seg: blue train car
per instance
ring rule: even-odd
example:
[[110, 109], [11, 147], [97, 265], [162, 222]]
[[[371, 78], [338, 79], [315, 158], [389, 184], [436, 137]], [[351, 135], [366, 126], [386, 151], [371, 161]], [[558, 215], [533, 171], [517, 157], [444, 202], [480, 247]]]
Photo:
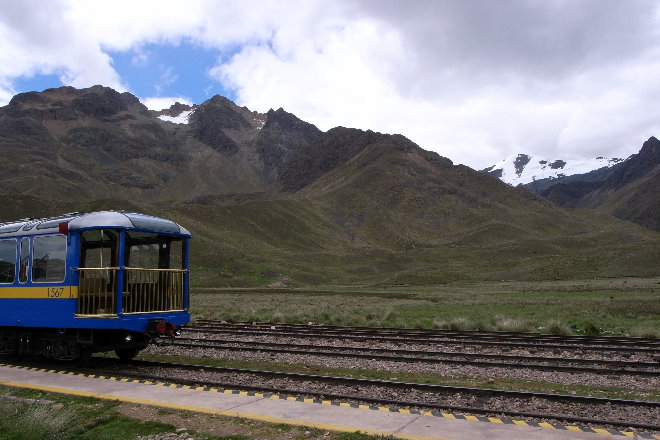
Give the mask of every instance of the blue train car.
[[177, 335], [179, 327], [190, 320], [188, 305], [189, 269], [189, 241], [192, 236], [186, 229], [169, 220], [142, 214], [118, 211], [103, 211], [88, 213], [75, 213], [44, 219], [28, 219], [0, 224], [0, 354], [34, 354], [62, 360], [74, 360], [98, 351], [115, 351], [120, 358], [129, 359], [159, 337]]

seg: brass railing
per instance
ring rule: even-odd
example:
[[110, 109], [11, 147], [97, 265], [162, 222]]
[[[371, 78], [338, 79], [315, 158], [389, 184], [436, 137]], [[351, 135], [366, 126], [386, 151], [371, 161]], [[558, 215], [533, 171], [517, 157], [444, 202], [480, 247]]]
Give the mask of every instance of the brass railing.
[[177, 311], [184, 310], [184, 278], [185, 270], [167, 269], [152, 269], [126, 268], [125, 273], [123, 305], [123, 313], [139, 313], [167, 311]]
[[[125, 268], [122, 292], [122, 313], [126, 314], [171, 311], [184, 311], [184, 276], [187, 270], [164, 269]], [[105, 268], [78, 268], [79, 273], [78, 302], [77, 315], [88, 316], [100, 316], [117, 315], [118, 281], [120, 268], [114, 267]]]
[[77, 315], [90, 315], [101, 316], [116, 315], [117, 303], [117, 281], [119, 270], [117, 267], [108, 267], [104, 268], [81, 268], [75, 269], [79, 272], [78, 301]]

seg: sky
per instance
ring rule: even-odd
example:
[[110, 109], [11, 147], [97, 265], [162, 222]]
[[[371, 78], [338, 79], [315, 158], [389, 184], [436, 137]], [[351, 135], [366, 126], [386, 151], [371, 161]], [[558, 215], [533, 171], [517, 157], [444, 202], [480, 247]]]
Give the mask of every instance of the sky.
[[217, 94], [262, 113], [281, 107], [324, 131], [339, 126], [402, 134], [424, 148], [476, 169], [483, 169], [519, 152], [548, 160], [630, 156], [651, 136], [660, 137], [660, 0], [263, 0], [241, 1], [103, 0], [0, 0], [0, 106], [6, 105], [15, 94], [66, 85], [81, 88], [99, 84], [133, 94], [152, 110], [166, 108], [176, 101], [197, 105]]

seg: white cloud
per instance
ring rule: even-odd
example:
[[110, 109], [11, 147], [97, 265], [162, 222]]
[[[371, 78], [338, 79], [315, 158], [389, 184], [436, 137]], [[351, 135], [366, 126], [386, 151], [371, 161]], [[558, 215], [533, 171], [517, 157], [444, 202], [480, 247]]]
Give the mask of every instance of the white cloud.
[[68, 19], [69, 6], [64, 1], [28, 2], [13, 2], [2, 0], [0, 3], [3, 13], [0, 19], [0, 39], [3, 49], [0, 54], [0, 85], [7, 82], [11, 83], [12, 78], [33, 76], [39, 74], [57, 74], [63, 83], [76, 87], [85, 87], [97, 84], [102, 84], [113, 87], [120, 91], [126, 89], [118, 75], [112, 67], [110, 57], [101, 51], [99, 42], [84, 33], [79, 32], [79, 23]]
[[236, 88], [240, 103], [264, 112], [273, 106], [281, 106], [325, 130], [338, 125], [367, 127], [378, 118], [378, 112], [373, 111], [374, 104], [386, 103], [391, 106], [396, 106], [397, 97], [391, 93], [392, 85], [386, 76], [381, 74], [388, 66], [389, 58], [382, 57], [383, 47], [387, 46], [390, 53], [396, 51], [397, 40], [384, 29], [379, 29], [373, 22], [363, 21], [340, 28], [331, 28], [318, 35], [318, 41], [312, 36], [298, 44], [288, 35], [283, 38], [276, 34], [271, 44], [247, 47], [225, 64], [212, 69], [211, 75]]
[[154, 85], [156, 90], [157, 94], [161, 95], [165, 87], [177, 82], [178, 76], [172, 66], [160, 66], [161, 72], [159, 77]]
[[143, 48], [138, 48], [134, 54], [131, 59], [131, 65], [138, 67], [146, 67], [149, 63], [151, 59], [151, 56], [149, 52], [142, 49]]
[[12, 84], [5, 79], [0, 78], [0, 104], [9, 102], [16, 92], [13, 88]]
[[180, 97], [151, 97], [141, 98], [140, 100], [148, 109], [157, 111], [170, 108], [169, 107], [177, 102], [188, 105], [193, 105], [193, 103], [189, 98], [178, 96]]

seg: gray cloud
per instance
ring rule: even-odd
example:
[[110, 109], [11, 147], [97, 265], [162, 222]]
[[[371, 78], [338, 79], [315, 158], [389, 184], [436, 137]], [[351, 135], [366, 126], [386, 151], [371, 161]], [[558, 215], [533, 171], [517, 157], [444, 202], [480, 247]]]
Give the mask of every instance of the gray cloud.
[[[362, 0], [358, 12], [368, 17], [376, 17], [399, 31], [406, 47], [408, 57], [400, 62], [401, 82], [409, 84], [420, 81], [429, 84], [436, 84], [438, 79], [465, 87], [475, 87], [509, 81], [556, 84], [585, 71], [623, 63], [644, 56], [650, 50], [657, 49], [660, 27], [658, 19], [658, 1], [583, 0], [578, 1], [480, 0], [421, 0], [417, 1], [377, 0]], [[434, 87], [424, 87], [428, 92], [433, 93]]]

